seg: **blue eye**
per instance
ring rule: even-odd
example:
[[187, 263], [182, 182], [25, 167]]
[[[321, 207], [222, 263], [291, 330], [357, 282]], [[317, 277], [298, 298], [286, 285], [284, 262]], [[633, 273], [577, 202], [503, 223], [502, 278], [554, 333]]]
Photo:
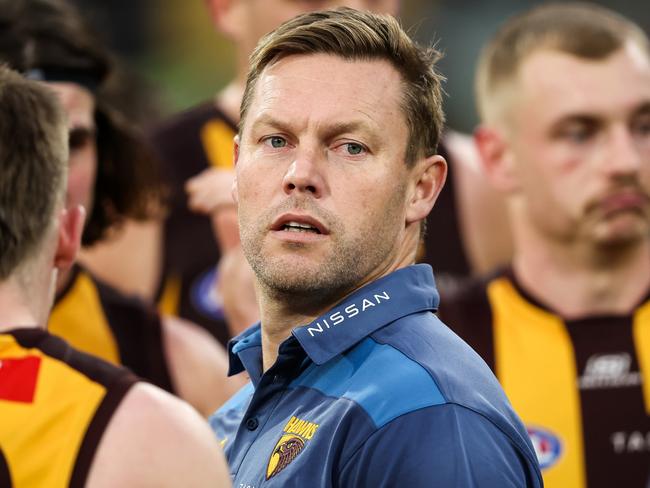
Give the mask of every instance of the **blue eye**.
[[347, 143], [346, 145], [348, 154], [353, 155], [358, 155], [362, 153], [365, 149], [362, 145], [355, 143]]
[[267, 144], [270, 144], [271, 147], [276, 148], [282, 148], [286, 146], [287, 145], [287, 141], [283, 138], [279, 136], [271, 136], [273, 137], [269, 137], [266, 141]]

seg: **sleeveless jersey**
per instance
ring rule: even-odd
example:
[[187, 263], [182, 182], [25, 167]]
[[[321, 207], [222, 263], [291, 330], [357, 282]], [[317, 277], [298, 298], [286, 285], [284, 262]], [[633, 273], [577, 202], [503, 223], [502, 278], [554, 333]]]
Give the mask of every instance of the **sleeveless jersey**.
[[0, 487], [33, 488], [83, 487], [100, 441], [111, 417], [136, 379], [130, 372], [75, 350], [62, 340], [41, 329], [24, 328], [0, 334]]
[[77, 349], [117, 365], [126, 366], [137, 375], [161, 388], [174, 393], [168, 366], [163, 349], [162, 336], [162, 328], [160, 317], [154, 309], [138, 299], [126, 296], [96, 278], [78, 264], [73, 270], [71, 280], [64, 290], [58, 295], [49, 320], [48, 331], [64, 339]]
[[205, 327], [225, 346], [229, 338], [221, 301], [215, 289], [215, 284], [218, 277], [215, 268], [220, 258], [219, 246], [214, 236], [210, 218], [193, 212], [187, 207], [187, 197], [184, 187], [186, 181], [209, 167], [233, 168], [233, 141], [236, 131], [236, 125], [210, 101], [177, 115], [152, 133], [152, 141], [162, 166], [162, 172], [170, 189], [169, 212], [164, 224], [163, 237], [163, 267], [157, 296], [160, 310], [164, 313], [179, 316]]
[[495, 372], [514, 408], [526, 425], [541, 465], [546, 487], [645, 487], [650, 463], [650, 382], [642, 380], [650, 377], [650, 295], [629, 315], [590, 316], [572, 320], [565, 320], [527, 294], [518, 284], [510, 269], [482, 281], [475, 281], [442, 299], [438, 315], [478, 352]]

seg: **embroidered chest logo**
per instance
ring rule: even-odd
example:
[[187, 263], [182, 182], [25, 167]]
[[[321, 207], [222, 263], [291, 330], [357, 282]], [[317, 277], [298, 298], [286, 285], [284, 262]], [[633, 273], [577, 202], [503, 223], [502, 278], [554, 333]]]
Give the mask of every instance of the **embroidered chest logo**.
[[266, 474], [266, 479], [268, 480], [279, 473], [293, 461], [304, 448], [306, 444], [314, 435], [320, 425], [292, 416], [285, 426], [283, 435], [277, 443], [274, 448], [268, 463]]

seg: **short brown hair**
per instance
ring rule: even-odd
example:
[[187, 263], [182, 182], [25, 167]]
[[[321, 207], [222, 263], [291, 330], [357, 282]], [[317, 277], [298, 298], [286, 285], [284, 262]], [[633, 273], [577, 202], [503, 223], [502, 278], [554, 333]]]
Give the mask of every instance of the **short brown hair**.
[[499, 96], [501, 89], [515, 78], [522, 63], [534, 52], [544, 49], [559, 51], [585, 60], [602, 60], [622, 48], [626, 42], [631, 41], [637, 44], [650, 55], [650, 48], [648, 38], [642, 29], [630, 20], [606, 8], [592, 4], [577, 2], [558, 4], [546, 4], [509, 19], [483, 49], [477, 69], [476, 92], [479, 111], [483, 120], [490, 118], [494, 112], [494, 104], [499, 102]]
[[55, 95], [40, 83], [28, 80], [4, 66], [0, 66], [0, 173], [0, 280], [4, 280], [39, 249], [39, 245], [51, 227], [52, 215], [57, 203], [64, 198], [68, 160], [67, 139], [67, 121]]
[[403, 78], [404, 92], [403, 108], [409, 128], [409, 138], [406, 154], [406, 163], [412, 163], [421, 155], [430, 156], [436, 153], [444, 120], [442, 108], [441, 86], [442, 76], [435, 71], [435, 64], [441, 54], [433, 47], [425, 48], [417, 45], [391, 15], [379, 15], [343, 7], [338, 9], [304, 14], [286, 22], [262, 39], [251, 56], [251, 65], [248, 75], [240, 112], [240, 133], [252, 99], [257, 81], [266, 67], [286, 56], [302, 54], [329, 54], [352, 60], [386, 60], [392, 64]]

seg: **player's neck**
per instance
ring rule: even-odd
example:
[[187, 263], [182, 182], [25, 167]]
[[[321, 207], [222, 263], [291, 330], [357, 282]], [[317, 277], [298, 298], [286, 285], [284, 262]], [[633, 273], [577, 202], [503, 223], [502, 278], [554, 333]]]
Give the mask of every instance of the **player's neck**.
[[28, 298], [18, 285], [11, 280], [0, 282], [0, 333], [17, 328], [39, 327], [39, 322], [33, 310], [35, 303], [27, 303]]
[[599, 249], [579, 244], [572, 246], [530, 240], [526, 245], [518, 245], [513, 262], [514, 272], [523, 287], [535, 297], [565, 318], [576, 318], [588, 315], [605, 314], [628, 314], [646, 296], [650, 287], [650, 241], [645, 241], [624, 249]]
[[277, 358], [279, 347], [291, 334], [292, 330], [296, 327], [310, 323], [331, 307], [327, 305], [318, 305], [302, 304], [305, 306], [296, 306], [298, 300], [291, 301], [260, 292], [260, 316], [262, 328], [263, 367], [266, 372], [275, 362]]

